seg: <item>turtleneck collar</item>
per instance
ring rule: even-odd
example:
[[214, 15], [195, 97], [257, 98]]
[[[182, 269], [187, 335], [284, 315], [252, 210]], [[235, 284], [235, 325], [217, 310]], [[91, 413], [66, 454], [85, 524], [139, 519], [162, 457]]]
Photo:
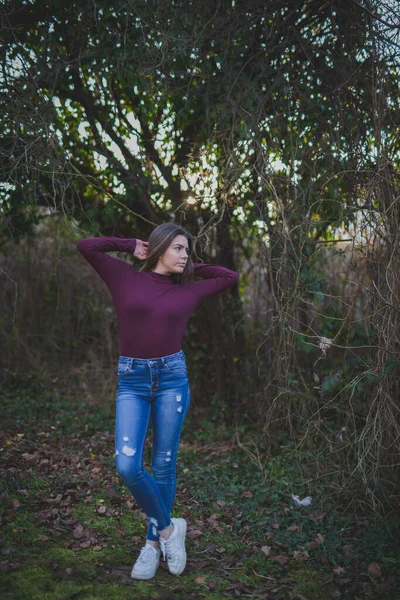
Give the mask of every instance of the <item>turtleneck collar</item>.
[[146, 273], [155, 281], [157, 281], [167, 283], [172, 283], [171, 275], [169, 274], [163, 274], [151, 271], [147, 271]]

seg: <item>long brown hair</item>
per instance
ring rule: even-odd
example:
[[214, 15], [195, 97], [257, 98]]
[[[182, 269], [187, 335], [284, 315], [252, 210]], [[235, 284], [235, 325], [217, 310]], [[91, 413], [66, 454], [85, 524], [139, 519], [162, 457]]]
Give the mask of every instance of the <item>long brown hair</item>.
[[172, 273], [171, 278], [176, 283], [182, 283], [193, 280], [193, 276], [194, 270], [192, 261], [190, 257], [193, 244], [191, 235], [181, 226], [171, 222], [158, 225], [151, 233], [148, 239], [148, 254], [146, 259], [143, 264], [139, 267], [139, 271], [150, 271], [155, 268], [160, 257], [168, 248], [176, 236], [181, 235], [185, 236], [188, 242], [188, 256], [186, 265], [183, 273]]

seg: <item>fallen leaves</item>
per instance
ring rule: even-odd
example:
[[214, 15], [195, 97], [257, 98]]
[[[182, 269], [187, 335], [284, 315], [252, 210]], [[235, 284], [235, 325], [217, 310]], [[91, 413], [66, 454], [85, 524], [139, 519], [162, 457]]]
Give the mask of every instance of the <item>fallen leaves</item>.
[[0, 562], [0, 569], [4, 572], [8, 573], [16, 570], [21, 567], [21, 563], [17, 562], [11, 562], [6, 560]]
[[372, 562], [368, 565], [367, 572], [374, 577], [379, 578], [383, 577], [382, 576], [382, 570], [378, 563], [374, 562]]
[[250, 498], [250, 499], [254, 497], [253, 493], [249, 490], [242, 492], [242, 497], [246, 498]]
[[80, 539], [86, 535], [82, 524], [81, 523], [77, 523], [72, 533], [73, 535], [76, 539]]
[[270, 558], [270, 560], [279, 564], [283, 566], [287, 564], [289, 561], [289, 557], [282, 555], [275, 555]]
[[355, 557], [355, 555], [350, 545], [345, 545], [342, 547], [344, 555], [348, 558], [354, 559]]
[[98, 535], [91, 529], [87, 527], [85, 528], [80, 522], [76, 522], [74, 528], [72, 532], [73, 537], [78, 541], [76, 542], [71, 541], [64, 544], [64, 545], [74, 550], [86, 549], [90, 547], [97, 551], [102, 549], [104, 544], [100, 544]]
[[313, 513], [309, 515], [308, 516], [311, 521], [316, 522], [322, 520], [326, 515], [325, 511], [321, 513]]
[[270, 546], [262, 546], [261, 549], [264, 555], [268, 557], [270, 555], [272, 547]]
[[[395, 586], [394, 579], [385, 574], [383, 561], [357, 562], [358, 546], [354, 536], [360, 536], [363, 531], [359, 520], [353, 529], [348, 528], [338, 544], [336, 563], [344, 561], [345, 566], [333, 566], [328, 552], [332, 551], [329, 529], [332, 524], [330, 512], [325, 503], [322, 508], [315, 502], [315, 512], [308, 514], [309, 509], [299, 508], [289, 500], [289, 504], [277, 495], [261, 501], [258, 491], [238, 487], [236, 495], [221, 486], [217, 492], [211, 494], [202, 507], [194, 502], [195, 512], [187, 511], [188, 525], [188, 564], [198, 587], [198, 596], [210, 590], [221, 590], [221, 581], [231, 597], [252, 597], [252, 587], [232, 578], [254, 560], [252, 567], [257, 576], [257, 597], [271, 598], [271, 590], [260, 586], [272, 585], [274, 590], [281, 591], [284, 586], [295, 586], [291, 572], [323, 566], [331, 587], [326, 588], [326, 598], [346, 598], [358, 585], [356, 596], [372, 599], [377, 594], [386, 594]], [[108, 461], [106, 449], [113, 442], [106, 436], [97, 446], [94, 438], [81, 444], [81, 440], [77, 440], [72, 453], [67, 454], [45, 434], [38, 442], [14, 437], [10, 445], [3, 444], [7, 457], [8, 473], [18, 481], [19, 473], [31, 472], [44, 482], [42, 491], [32, 491], [28, 480], [21, 475], [11, 498], [5, 503], [6, 523], [12, 528], [12, 519], [19, 519], [25, 511], [29, 512], [35, 525], [44, 527], [33, 538], [33, 544], [48, 550], [53, 542], [77, 552], [99, 552], [108, 548], [110, 555], [116, 547], [132, 554], [143, 544], [143, 535], [132, 535], [133, 531], [120, 516], [144, 523], [145, 517], [129, 494], [121, 490], [121, 485]], [[14, 551], [0, 565], [1, 570], [8, 572], [19, 568]], [[185, 481], [190, 495], [196, 467], [184, 469]], [[65, 563], [61, 572], [72, 576], [75, 572]], [[129, 580], [129, 565], [123, 575]], [[113, 530], [110, 536], [99, 532]], [[186, 499], [181, 497], [181, 505], [186, 506]], [[46, 441], [46, 448], [39, 444]]]
[[304, 550], [295, 550], [293, 553], [293, 558], [298, 561], [306, 561], [310, 559], [310, 556], [308, 552]]
[[187, 537], [191, 539], [196, 539], [204, 534], [203, 533], [201, 530], [192, 528], [189, 527], [187, 533]]

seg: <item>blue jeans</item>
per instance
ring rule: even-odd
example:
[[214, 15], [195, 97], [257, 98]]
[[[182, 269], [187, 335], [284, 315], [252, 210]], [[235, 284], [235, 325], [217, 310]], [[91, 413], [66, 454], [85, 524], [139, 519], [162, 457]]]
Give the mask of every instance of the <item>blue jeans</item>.
[[[170, 515], [175, 497], [176, 485], [176, 461], [182, 426], [190, 403], [190, 390], [184, 353], [182, 350], [177, 353], [158, 358], [144, 359], [120, 356], [118, 363], [118, 385], [116, 401], [115, 460], [118, 473], [149, 520], [147, 539], [155, 541], [159, 539], [159, 531], [169, 526], [171, 522]], [[152, 477], [144, 468], [144, 449], [150, 421], [153, 427], [152, 468]]]

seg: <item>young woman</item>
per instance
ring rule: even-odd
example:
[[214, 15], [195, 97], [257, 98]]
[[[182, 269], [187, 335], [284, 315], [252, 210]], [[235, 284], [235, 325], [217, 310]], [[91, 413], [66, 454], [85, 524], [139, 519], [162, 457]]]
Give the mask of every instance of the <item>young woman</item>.
[[[117, 315], [120, 343], [116, 405], [115, 458], [118, 473], [147, 517], [149, 524], [145, 545], [133, 567], [131, 576], [136, 579], [150, 579], [155, 575], [160, 559], [160, 546], [171, 573], [177, 575], [182, 573], [186, 564], [185, 538], [186, 534], [186, 521], [182, 518], [170, 518], [176, 490], [176, 460], [182, 426], [190, 403], [190, 390], [185, 359], [181, 344], [190, 315], [203, 299], [220, 293], [238, 280], [238, 273], [220, 266], [195, 263], [191, 262], [192, 238], [185, 229], [173, 223], [166, 223], [154, 228], [147, 243], [136, 238], [124, 239], [113, 237], [88, 238], [77, 242], [77, 248], [105, 282], [113, 298]], [[143, 468], [144, 448], [150, 422], [153, 427], [152, 476]], [[111, 251], [130, 252], [145, 263], [138, 269], [128, 263], [106, 255]], [[204, 279], [195, 281], [193, 275]]]

